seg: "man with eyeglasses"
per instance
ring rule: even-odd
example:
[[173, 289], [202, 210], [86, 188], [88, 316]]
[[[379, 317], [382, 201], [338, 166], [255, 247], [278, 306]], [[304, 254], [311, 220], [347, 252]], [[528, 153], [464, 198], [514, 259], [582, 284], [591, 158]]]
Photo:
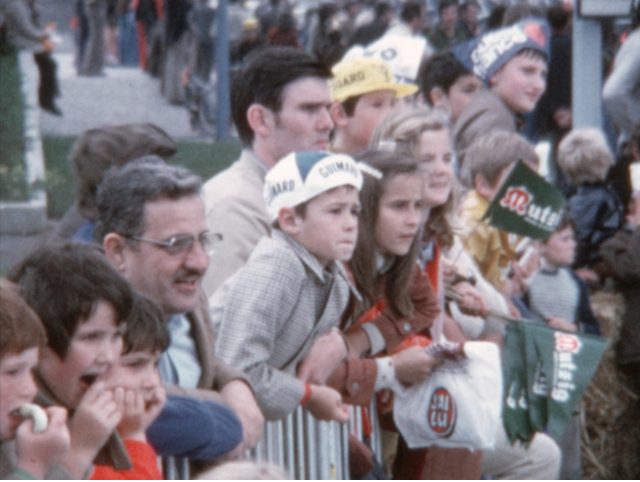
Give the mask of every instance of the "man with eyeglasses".
[[98, 191], [95, 237], [103, 246], [107, 257], [134, 288], [148, 296], [161, 307], [168, 321], [172, 343], [160, 360], [160, 371], [163, 381], [179, 392], [223, 402], [231, 407], [241, 420], [244, 435], [243, 446], [250, 447], [256, 444], [261, 434], [264, 420], [245, 375], [240, 371], [226, 365], [213, 356], [214, 338], [206, 301], [201, 290], [201, 280], [209, 264], [209, 252], [221, 238], [219, 234], [211, 232], [206, 228], [200, 178], [183, 168], [169, 165], [156, 156], [147, 156], [107, 172]]
[[207, 181], [204, 186], [207, 225], [210, 230], [223, 233], [223, 240], [212, 258], [212, 268], [206, 273], [203, 284], [208, 297], [229, 277], [245, 264], [260, 238], [270, 234], [270, 223], [263, 197], [264, 180], [267, 171], [288, 154], [295, 151], [324, 150], [328, 148], [333, 124], [329, 111], [331, 103], [329, 84], [331, 73], [330, 69], [302, 50], [288, 47], [269, 47], [252, 53], [234, 77], [231, 92], [231, 107], [233, 120], [243, 145], [240, 157], [227, 169]]

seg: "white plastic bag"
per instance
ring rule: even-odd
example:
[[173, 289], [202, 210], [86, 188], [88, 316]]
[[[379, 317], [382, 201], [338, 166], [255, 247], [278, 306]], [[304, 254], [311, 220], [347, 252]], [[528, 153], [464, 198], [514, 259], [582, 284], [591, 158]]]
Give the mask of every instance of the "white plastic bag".
[[426, 380], [407, 389], [395, 390], [393, 414], [396, 426], [405, 439], [410, 448], [417, 448], [435, 446], [451, 448], [484, 449], [494, 448], [496, 434], [496, 426], [501, 423], [502, 387], [502, 380], [500, 354], [498, 346], [488, 342], [468, 342], [463, 345], [466, 358], [455, 360], [446, 360], [432, 372]]

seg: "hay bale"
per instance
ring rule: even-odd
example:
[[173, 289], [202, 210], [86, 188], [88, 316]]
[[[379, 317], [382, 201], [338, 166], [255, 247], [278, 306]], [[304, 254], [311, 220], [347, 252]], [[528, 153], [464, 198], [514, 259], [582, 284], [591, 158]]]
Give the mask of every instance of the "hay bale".
[[592, 306], [595, 314], [601, 322], [603, 334], [610, 342], [597, 372], [583, 397], [584, 414], [582, 437], [583, 479], [636, 479], [640, 473], [640, 413], [637, 402], [638, 396], [630, 390], [622, 374], [617, 370], [615, 362], [615, 346], [618, 339], [624, 311], [624, 301], [621, 295], [603, 291], [592, 294]]

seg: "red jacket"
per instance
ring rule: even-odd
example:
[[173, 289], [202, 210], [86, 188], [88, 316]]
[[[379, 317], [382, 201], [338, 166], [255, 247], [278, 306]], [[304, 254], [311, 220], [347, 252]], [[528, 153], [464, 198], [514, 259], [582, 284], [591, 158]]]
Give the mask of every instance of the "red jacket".
[[132, 469], [124, 470], [117, 470], [110, 466], [102, 465], [96, 465], [90, 479], [92, 480], [162, 480], [163, 476], [158, 466], [157, 456], [153, 448], [148, 443], [136, 440], [125, 440], [125, 445], [133, 465]]

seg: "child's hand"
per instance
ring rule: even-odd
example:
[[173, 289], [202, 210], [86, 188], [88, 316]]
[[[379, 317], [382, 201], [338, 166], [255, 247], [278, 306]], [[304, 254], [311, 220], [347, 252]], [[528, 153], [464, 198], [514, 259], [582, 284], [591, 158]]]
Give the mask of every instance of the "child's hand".
[[16, 433], [16, 444], [17, 466], [26, 471], [38, 479], [44, 479], [48, 471], [55, 465], [61, 462], [70, 450], [70, 434], [66, 425], [67, 419], [67, 411], [61, 407], [50, 407], [45, 410], [49, 420], [47, 428], [43, 433], [33, 433], [33, 420], [29, 418], [20, 424]]
[[443, 281], [447, 284], [452, 284], [457, 276], [457, 268], [455, 264], [450, 260], [444, 257], [441, 257], [441, 261], [443, 264]]
[[347, 421], [349, 417], [348, 407], [342, 401], [341, 395], [335, 390], [327, 386], [315, 385], [311, 385], [311, 397], [305, 408], [310, 411], [313, 416], [320, 420], [334, 420], [343, 423]]
[[468, 282], [461, 282], [454, 285], [453, 290], [457, 292], [461, 297], [460, 301], [458, 303], [460, 310], [464, 313], [471, 316], [477, 316], [486, 317], [488, 313], [488, 308], [481, 293]]
[[589, 286], [595, 286], [599, 285], [600, 281], [600, 276], [592, 270], [585, 267], [575, 270], [576, 275], [580, 278]]
[[71, 436], [71, 449], [64, 463], [75, 478], [82, 478], [97, 454], [113, 432], [122, 418], [121, 405], [124, 398], [124, 392], [123, 388], [107, 389], [104, 381], [97, 381], [90, 387], [81, 400], [69, 424]]
[[577, 327], [576, 325], [565, 320], [561, 318], [555, 317], [551, 317], [547, 319], [547, 323], [549, 327], [556, 329], [573, 332], [577, 332]]
[[534, 275], [540, 269], [540, 254], [538, 249], [533, 244], [529, 244], [522, 255], [517, 262], [518, 263], [513, 263], [514, 272], [519, 278], [526, 290], [526, 281]]
[[122, 419], [117, 429], [121, 436], [126, 439], [132, 439], [146, 441], [146, 437], [145, 433], [147, 429], [159, 414], [166, 400], [166, 393], [163, 387], [157, 387], [151, 395], [146, 397], [139, 391], [126, 390], [121, 408], [123, 414]]
[[520, 295], [527, 291], [527, 279], [529, 275], [527, 271], [520, 265], [516, 262], [511, 262], [511, 276], [508, 281], [511, 285], [510, 289], [513, 295]]
[[143, 395], [137, 390], [129, 390], [121, 388], [123, 395], [122, 399], [118, 400], [119, 404], [119, 409], [122, 414], [121, 420], [117, 427], [119, 434], [125, 439], [132, 439], [146, 441], [145, 432], [146, 427], [143, 427], [143, 419], [145, 404]]
[[348, 348], [344, 337], [337, 330], [334, 329], [316, 339], [307, 355], [300, 365], [298, 371], [298, 377], [301, 381], [311, 383], [324, 384], [329, 377], [348, 355]]
[[553, 119], [558, 128], [563, 129], [567, 129], [571, 128], [572, 122], [572, 114], [570, 109], [566, 107], [559, 107], [554, 111], [553, 115]]
[[163, 386], [157, 386], [153, 393], [145, 402], [145, 407], [143, 424], [146, 430], [160, 414], [166, 402], [166, 392]]
[[425, 352], [424, 348], [416, 346], [401, 351], [392, 356], [392, 360], [396, 377], [400, 382], [406, 385], [411, 385], [415, 383], [420, 382], [426, 378], [434, 367], [441, 363], [442, 360], [432, 357]]

